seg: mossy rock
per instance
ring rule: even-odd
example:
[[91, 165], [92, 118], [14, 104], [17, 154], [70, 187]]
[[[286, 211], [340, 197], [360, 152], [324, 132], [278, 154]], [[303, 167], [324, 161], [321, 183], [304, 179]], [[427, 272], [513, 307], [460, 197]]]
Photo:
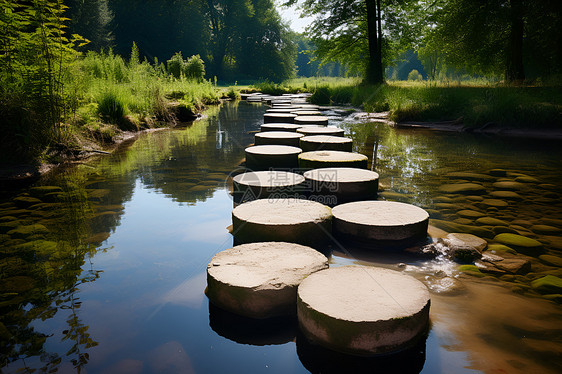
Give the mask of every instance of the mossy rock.
[[502, 233], [494, 237], [494, 241], [502, 244], [507, 245], [515, 249], [519, 252], [527, 254], [536, 254], [543, 251], [543, 245], [538, 241], [534, 239], [525, 236], [509, 233]]
[[450, 203], [435, 203], [434, 205], [436, 208], [445, 210], [446, 209], [456, 209], [458, 206], [456, 204]]
[[464, 179], [472, 181], [491, 181], [496, 179], [492, 176], [484, 174], [468, 172], [450, 172], [452, 173], [448, 173], [444, 176], [451, 178], [460, 179]]
[[27, 208], [33, 205], [38, 204], [43, 202], [39, 199], [34, 197], [28, 196], [19, 196], [13, 199], [13, 201], [17, 207], [22, 208]]
[[451, 203], [455, 200], [450, 197], [446, 196], [438, 196], [433, 199], [433, 201], [436, 203]]
[[457, 212], [458, 215], [462, 217], [469, 218], [480, 218], [485, 216], [485, 214], [481, 212], [473, 210], [469, 210], [468, 209], [464, 210], [461, 210]]
[[539, 258], [542, 262], [548, 265], [556, 266], [558, 267], [562, 267], [562, 258], [557, 256], [545, 254], [544, 255], [540, 255]]
[[531, 282], [531, 287], [536, 291], [542, 294], [558, 294], [562, 293], [562, 278], [557, 277], [552, 275], [547, 275], [543, 277], [535, 280]]
[[551, 235], [557, 235], [561, 233], [562, 233], [562, 229], [553, 226], [545, 225], [534, 225], [529, 229], [534, 232], [538, 234]]
[[52, 193], [47, 193], [43, 198], [45, 202], [58, 202], [63, 201], [66, 197], [67, 196], [65, 193], [61, 192], [50, 192]]
[[480, 202], [484, 200], [485, 199], [481, 196], [469, 195], [470, 196], [466, 196], [466, 200], [477, 202]]
[[506, 226], [494, 226], [492, 229], [493, 232], [497, 235], [504, 233], [520, 234], [519, 233], [518, 231]]
[[548, 295], [543, 295], [543, 299], [544, 298], [548, 300], [553, 301], [557, 303], [562, 303], [562, 294], [546, 294]]
[[501, 169], [497, 168], [495, 169], [491, 169], [488, 173], [493, 176], [496, 177], [505, 177], [507, 176], [507, 172], [505, 169]]
[[517, 254], [517, 251], [505, 245], [501, 244], [489, 244], [487, 250], [488, 251], [492, 251], [497, 253], [500, 252], [504, 252], [512, 254]]
[[10, 293], [12, 292], [19, 293], [27, 291], [33, 288], [35, 283], [34, 279], [30, 277], [26, 276], [15, 276], [13, 277], [5, 278], [0, 280], [0, 293]]
[[454, 220], [453, 222], [464, 225], [470, 225], [473, 221], [467, 218], [462, 218], [462, 217]]
[[502, 200], [498, 199], [485, 199], [481, 201], [480, 204], [487, 207], [491, 207], [500, 208], [507, 207], [509, 204], [506, 202]]
[[466, 194], [470, 195], [475, 194], [482, 194], [486, 192], [486, 189], [482, 185], [474, 183], [457, 183], [453, 184], [445, 184], [440, 186], [439, 191], [443, 193], [456, 194]]
[[529, 176], [523, 175], [515, 178], [516, 183], [517, 182], [524, 183], [539, 183], [540, 181], [536, 178]]
[[63, 191], [62, 187], [56, 186], [36, 186], [38, 187], [33, 187], [29, 189], [29, 191], [30, 195], [42, 198], [51, 193], [62, 193]]
[[540, 239], [543, 240], [545, 240], [548, 244], [548, 246], [554, 249], [558, 250], [562, 250], [562, 237], [560, 236], [544, 236]]
[[491, 217], [481, 217], [476, 220], [476, 222], [482, 225], [501, 226], [505, 226], [509, 225], [509, 223], [505, 221]]
[[33, 224], [31, 225], [19, 226], [13, 230], [9, 230], [7, 234], [14, 238], [19, 238], [24, 239], [29, 237], [33, 235], [37, 235], [46, 234], [50, 232], [44, 225], [38, 224]]
[[460, 224], [443, 220], [432, 219], [429, 223], [448, 232], [460, 232], [472, 234], [480, 237], [485, 238], [492, 239], [495, 235], [492, 231], [481, 227], [469, 225]]
[[0, 223], [0, 232], [1, 234], [5, 234], [12, 230], [13, 230], [19, 226], [21, 226], [21, 222], [18, 220], [11, 220], [13, 221], [8, 221]]
[[478, 267], [474, 265], [470, 265], [466, 264], [467, 265], [460, 265], [458, 268], [459, 271], [465, 273], [465, 274], [477, 277], [483, 277], [486, 275], [482, 273]]
[[493, 183], [493, 187], [500, 190], [508, 190], [510, 191], [521, 190], [527, 187], [525, 184], [513, 181], [501, 181]]
[[4, 217], [0, 217], [0, 223], [9, 222], [17, 220], [17, 218], [13, 216], [2, 216]]
[[503, 199], [512, 200], [521, 200], [523, 197], [516, 192], [513, 191], [501, 190], [500, 191], [496, 191], [490, 192], [489, 196], [493, 198]]
[[33, 251], [39, 255], [44, 256], [49, 256], [55, 253], [57, 249], [58, 245], [56, 242], [52, 241], [44, 240], [41, 239], [37, 240], [31, 241], [20, 245], [14, 248], [18, 251], [25, 251], [23, 252]]

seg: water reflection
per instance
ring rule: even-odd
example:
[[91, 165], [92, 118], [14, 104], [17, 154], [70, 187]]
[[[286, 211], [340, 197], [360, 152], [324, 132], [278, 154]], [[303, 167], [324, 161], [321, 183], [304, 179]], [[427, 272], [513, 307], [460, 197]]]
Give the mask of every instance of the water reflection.
[[[7, 372], [38, 369], [66, 371], [84, 369], [93, 372], [157, 372], [182, 369], [188, 372], [220, 372], [236, 369], [248, 372], [302, 372], [337, 368], [330, 355], [310, 353], [296, 335], [294, 323], [253, 327], [235, 322], [213, 310], [204, 297], [205, 267], [214, 254], [232, 246], [232, 236], [227, 232], [232, 206], [224, 180], [244, 160], [244, 147], [253, 142], [253, 131], [258, 130], [265, 108], [241, 103], [210, 109], [207, 118], [185, 127], [146, 134], [114, 154], [61, 171], [0, 201], [0, 367]], [[472, 232], [489, 240], [489, 251], [506, 259], [530, 261], [531, 271], [525, 274], [498, 273], [484, 267], [460, 274], [457, 263], [440, 259], [432, 260], [404, 255], [335, 250], [329, 261], [333, 267], [355, 262], [368, 266], [384, 266], [404, 271], [427, 283], [432, 291], [431, 329], [423, 357], [414, 353], [404, 370], [428, 372], [561, 372], [561, 296], [535, 283], [547, 275], [562, 278], [562, 204], [560, 197], [562, 151], [559, 144], [391, 129], [387, 125], [339, 123], [354, 140], [355, 149], [369, 157], [369, 162], [381, 176], [379, 199], [405, 201], [425, 208], [431, 214], [431, 238], [443, 236], [452, 231]], [[499, 232], [516, 233], [541, 243], [540, 252], [527, 252], [494, 241]], [[482, 187], [479, 194], [449, 193], [441, 186], [475, 183]], [[513, 189], [499, 188], [496, 182], [509, 182]], [[349, 361], [343, 369], [366, 367]], [[442, 292], [454, 283], [456, 292]]]

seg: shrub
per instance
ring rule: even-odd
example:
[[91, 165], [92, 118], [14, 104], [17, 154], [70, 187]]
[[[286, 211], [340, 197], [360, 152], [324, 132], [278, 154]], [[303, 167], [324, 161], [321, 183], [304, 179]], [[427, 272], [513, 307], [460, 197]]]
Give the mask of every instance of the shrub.
[[104, 92], [98, 100], [98, 112], [104, 119], [113, 124], [119, 124], [122, 120], [126, 113], [126, 106], [124, 102], [120, 96], [116, 93], [112, 91]]
[[421, 81], [423, 80], [423, 76], [420, 74], [418, 70], [414, 69], [408, 74], [408, 80], [411, 81]]
[[172, 75], [176, 78], [179, 79], [183, 71], [184, 63], [185, 63], [182, 56], [181, 52], [176, 52], [167, 62], [167, 67], [168, 73]]
[[189, 78], [194, 79], [200, 82], [204, 79], [205, 73], [205, 67], [204, 62], [198, 54], [193, 56], [186, 60], [184, 67], [184, 75]]

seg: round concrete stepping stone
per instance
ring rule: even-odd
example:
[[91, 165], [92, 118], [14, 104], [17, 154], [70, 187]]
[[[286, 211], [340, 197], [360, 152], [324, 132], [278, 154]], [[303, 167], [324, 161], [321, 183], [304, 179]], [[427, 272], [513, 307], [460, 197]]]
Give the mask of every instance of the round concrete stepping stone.
[[295, 132], [299, 128], [303, 126], [299, 125], [284, 123], [267, 123], [269, 124], [265, 124], [261, 125], [261, 130], [262, 132], [271, 131], [284, 131]]
[[259, 145], [255, 146], [252, 146], [245, 149], [246, 159], [246, 168], [254, 170], [264, 170], [272, 168], [294, 168], [298, 166], [298, 155], [302, 152], [301, 148], [283, 145]]
[[212, 303], [231, 312], [253, 318], [267, 318], [281, 315], [296, 314], [296, 298], [298, 285], [309, 275], [320, 270], [328, 268], [328, 259], [321, 253], [311, 248], [302, 245], [284, 242], [266, 242], [240, 245], [221, 252], [214, 256], [207, 267], [207, 295]]
[[326, 135], [343, 137], [344, 135], [344, 130], [336, 127], [331, 126], [323, 127], [314, 127], [312, 126], [306, 127], [307, 126], [297, 129], [297, 132], [307, 135]]
[[352, 201], [376, 199], [378, 188], [379, 174], [375, 172], [363, 169], [353, 168], [322, 168], [310, 170], [304, 173], [304, 176], [308, 182], [312, 197], [322, 196], [325, 197], [334, 197], [336, 201], [329, 205], [334, 205]]
[[323, 114], [319, 111], [315, 110], [309, 110], [300, 108], [298, 109], [290, 112], [297, 115], [298, 116], [320, 116]]
[[233, 194], [235, 202], [241, 202], [255, 200], [261, 198], [266, 198], [275, 195], [281, 196], [288, 195], [294, 195], [305, 189], [305, 178], [301, 175], [289, 172], [268, 170], [268, 171], [249, 172], [236, 175], [233, 179]]
[[334, 151], [313, 151], [301, 153], [298, 158], [299, 160], [299, 167], [305, 169], [312, 169], [328, 167], [350, 167], [367, 169], [367, 163], [368, 159], [367, 156], [357, 153]]
[[245, 243], [267, 241], [285, 241], [307, 245], [320, 249], [330, 242], [330, 234], [332, 230], [332, 214], [330, 208], [317, 202], [297, 199], [260, 199], [239, 205], [232, 211], [233, 229], [233, 234], [238, 243]]
[[274, 131], [266, 131], [268, 132], [258, 133], [255, 134], [255, 145], [286, 145], [288, 146], [299, 147], [299, 139], [305, 135], [296, 132]]
[[284, 107], [280, 108], [271, 108], [266, 110], [266, 113], [291, 113], [294, 111], [300, 109], [297, 107]]
[[298, 117], [297, 116], [293, 114], [289, 113], [265, 113], [264, 116], [264, 123], [294, 123], [294, 118]]
[[322, 116], [298, 116], [294, 118], [294, 123], [296, 124], [309, 125], [328, 125], [328, 117]]
[[302, 137], [299, 141], [299, 147], [305, 152], [323, 150], [328, 150], [348, 152], [352, 152], [352, 139], [341, 136], [321, 135], [310, 135]]
[[427, 238], [429, 215], [425, 210], [416, 206], [404, 203], [387, 201], [357, 201], [336, 206], [332, 209], [333, 217], [333, 230], [335, 234], [343, 238], [359, 242], [366, 242], [376, 244], [391, 244], [402, 245], [412, 243]]
[[453, 184], [447, 184], [439, 186], [439, 191], [444, 193], [459, 194], [469, 194], [467, 195], [476, 194], [481, 194], [485, 193], [486, 189], [482, 185], [474, 183], [457, 183]]
[[426, 333], [429, 320], [430, 298], [426, 286], [414, 278], [399, 272], [387, 269], [370, 267], [346, 266], [319, 271], [309, 276], [298, 286], [297, 312], [300, 329], [308, 340], [333, 350], [356, 355], [374, 355], [398, 351], [416, 344], [421, 337]]

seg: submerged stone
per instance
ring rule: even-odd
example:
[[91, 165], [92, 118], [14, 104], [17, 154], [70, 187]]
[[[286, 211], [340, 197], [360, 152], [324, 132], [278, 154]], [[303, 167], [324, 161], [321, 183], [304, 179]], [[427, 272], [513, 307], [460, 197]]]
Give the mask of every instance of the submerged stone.
[[492, 197], [502, 199], [517, 200], [521, 200], [522, 196], [517, 193], [513, 191], [494, 191], [489, 194]]
[[535, 253], [542, 251], [543, 247], [542, 243], [534, 239], [519, 235], [515, 234], [507, 233], [502, 233], [494, 237], [494, 241], [503, 244], [507, 245], [519, 251], [529, 253]]
[[460, 232], [472, 234], [480, 237], [492, 239], [495, 235], [493, 231], [482, 227], [462, 224], [452, 222], [443, 220], [432, 219], [430, 223], [446, 231], [451, 232]]
[[298, 288], [297, 306], [299, 325], [306, 338], [315, 343], [330, 349], [354, 355], [372, 355], [393, 352], [407, 348], [415, 344], [425, 334], [429, 320], [430, 296], [425, 285], [412, 277], [396, 271], [371, 267], [345, 266], [317, 272], [306, 278]]
[[297, 286], [309, 275], [320, 270], [328, 268], [328, 259], [316, 250], [302, 245], [284, 242], [261, 242], [239, 245], [221, 252], [214, 256], [207, 267], [207, 295], [212, 303], [231, 312], [253, 318], [267, 318], [283, 315], [296, 315]]
[[484, 215], [486, 214], [477, 211], [471, 210], [460, 210], [462, 211], [458, 211], [457, 214], [463, 217], [474, 218], [478, 218], [486, 216]]
[[493, 187], [497, 189], [506, 190], [520, 190], [525, 188], [526, 186], [523, 184], [518, 182], [512, 181], [501, 181], [493, 183]]
[[29, 191], [31, 195], [41, 198], [45, 197], [47, 194], [54, 193], [63, 193], [63, 189], [61, 187], [57, 186], [39, 186], [35, 187], [31, 187]]
[[505, 207], [509, 205], [508, 203], [502, 200], [496, 199], [485, 199], [480, 202], [480, 203], [486, 206], [497, 207]]
[[7, 234], [14, 238], [19, 238], [24, 239], [32, 235], [40, 235], [48, 233], [49, 231], [44, 225], [40, 224], [33, 224], [31, 225], [27, 225], [19, 226], [16, 228], [7, 232]]
[[470, 180], [483, 181], [490, 181], [495, 179], [495, 178], [489, 175], [482, 174], [478, 173], [466, 172], [450, 172], [445, 175], [446, 177], [453, 178]]
[[548, 265], [556, 266], [558, 267], [562, 267], [562, 258], [557, 256], [544, 254], [546, 255], [540, 255], [539, 258], [541, 261]]
[[547, 275], [531, 282], [531, 287], [536, 291], [543, 294], [558, 294], [562, 293], [562, 278], [557, 277], [552, 275]]
[[457, 194], [481, 194], [485, 193], [486, 189], [482, 185], [474, 183], [456, 183], [454, 184], [447, 184], [439, 186], [439, 191], [444, 193]]
[[481, 217], [476, 220], [476, 222], [483, 225], [500, 226], [505, 226], [509, 225], [509, 223], [505, 221], [491, 217]]
[[33, 205], [38, 204], [43, 202], [39, 199], [34, 197], [28, 196], [19, 196], [15, 198], [14, 197], [13, 202], [20, 208], [27, 208]]
[[538, 234], [552, 235], [556, 235], [562, 233], [562, 229], [555, 227], [547, 225], [534, 225], [529, 229], [534, 232]]
[[507, 171], [504, 169], [491, 169], [489, 172], [490, 175], [497, 177], [506, 177], [507, 175]]

